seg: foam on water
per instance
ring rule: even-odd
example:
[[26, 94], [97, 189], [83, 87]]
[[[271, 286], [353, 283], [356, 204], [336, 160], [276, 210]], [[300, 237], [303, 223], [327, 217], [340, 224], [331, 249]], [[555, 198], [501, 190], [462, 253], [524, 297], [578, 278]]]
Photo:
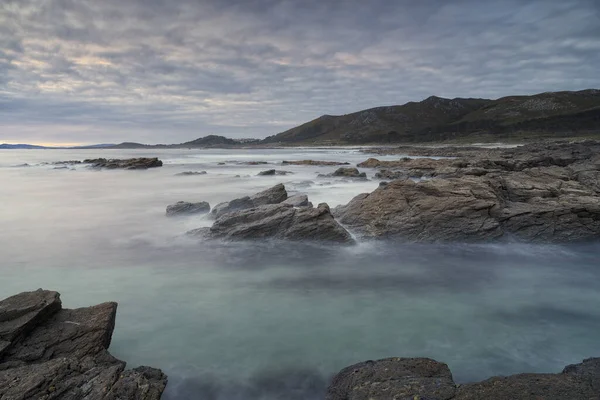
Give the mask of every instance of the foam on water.
[[[208, 151], [4, 151], [0, 157], [0, 205], [0, 297], [41, 287], [60, 291], [66, 307], [78, 307], [111, 300], [120, 302], [111, 352], [133, 366], [143, 364], [162, 368], [171, 376], [166, 399], [320, 399], [331, 374], [353, 362], [391, 356], [426, 356], [448, 362], [458, 382], [520, 372], [557, 372], [566, 364], [597, 355], [600, 311], [598, 244], [570, 246], [514, 244], [402, 245], [384, 242], [362, 242], [352, 247], [334, 247], [312, 244], [269, 242], [238, 243], [202, 242], [183, 235], [187, 230], [211, 224], [209, 217], [165, 218], [165, 206], [178, 200], [219, 202], [262, 190], [282, 181], [288, 189], [306, 192], [314, 203], [325, 201], [332, 206], [345, 203], [358, 193], [373, 191], [378, 182], [346, 182], [340, 179], [317, 178], [317, 173], [330, 173], [337, 167], [279, 166], [281, 160], [302, 159], [359, 162], [367, 158], [353, 149], [302, 151], [298, 150]], [[163, 168], [145, 171], [94, 171], [80, 165], [73, 170], [53, 170], [46, 162], [99, 157], [158, 156], [166, 162]], [[257, 172], [274, 167], [295, 172], [290, 176], [256, 177]], [[174, 174], [189, 170], [206, 170], [208, 174], [181, 177]], [[244, 166], [236, 161], [268, 161], [270, 165]], [[9, 167], [27, 162], [35, 167]]]

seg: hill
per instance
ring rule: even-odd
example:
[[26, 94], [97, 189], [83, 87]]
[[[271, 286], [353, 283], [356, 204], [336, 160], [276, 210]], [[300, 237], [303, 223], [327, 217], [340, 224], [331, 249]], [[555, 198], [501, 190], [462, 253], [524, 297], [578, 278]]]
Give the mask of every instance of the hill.
[[2, 143], [4, 144], [0, 144], [0, 149], [46, 149], [49, 147], [35, 145], [25, 144], [10, 144]]
[[550, 92], [529, 96], [511, 96], [495, 100], [463, 98], [447, 99], [433, 96], [419, 102], [410, 102], [402, 105], [374, 108], [340, 116], [324, 115], [312, 121], [265, 139], [262, 143], [347, 144], [405, 142], [423, 142], [465, 138], [473, 141], [482, 138], [502, 139], [518, 136], [551, 136], [560, 137], [593, 133], [600, 133], [600, 91], [592, 89], [575, 92]]

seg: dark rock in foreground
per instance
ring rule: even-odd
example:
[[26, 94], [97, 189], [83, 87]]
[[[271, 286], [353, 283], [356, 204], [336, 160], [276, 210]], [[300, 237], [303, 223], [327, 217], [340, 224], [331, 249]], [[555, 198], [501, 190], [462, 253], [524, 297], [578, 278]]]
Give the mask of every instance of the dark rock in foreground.
[[167, 377], [159, 370], [147, 367], [141, 367], [125, 371], [125, 363], [113, 357], [108, 351], [115, 323], [117, 303], [105, 303], [91, 307], [75, 309], [62, 309], [58, 292], [39, 290], [32, 292], [25, 292], [0, 301], [0, 399], [77, 399], [100, 400], [158, 400], [166, 387]]
[[258, 193], [252, 196], [247, 196], [230, 201], [217, 204], [210, 213], [217, 218], [227, 213], [231, 212], [238, 211], [269, 204], [278, 204], [287, 199], [288, 195], [283, 184], [278, 184], [264, 191]]
[[193, 203], [181, 201], [174, 204], [167, 206], [166, 211], [167, 216], [185, 215], [194, 214], [202, 214], [210, 212], [210, 206], [208, 202], [201, 202]]
[[505, 377], [494, 377], [482, 382], [463, 385], [455, 385], [452, 375], [447, 365], [430, 359], [422, 358], [391, 358], [381, 360], [364, 362], [345, 368], [334, 377], [327, 391], [326, 400], [388, 400], [392, 399], [421, 400], [561, 400], [600, 400], [600, 358], [591, 358], [579, 364], [567, 366], [561, 374], [522, 374]]
[[91, 164], [91, 167], [95, 168], [118, 169], [136, 170], [137, 169], [146, 169], [160, 167], [163, 165], [162, 161], [157, 158], [143, 158], [121, 159], [111, 159], [100, 158], [96, 159], [87, 159], [82, 162], [86, 164]]
[[282, 204], [289, 204], [295, 207], [308, 207], [312, 208], [313, 204], [308, 200], [308, 196], [305, 194], [298, 194], [288, 198], [288, 199], [282, 202]]
[[334, 219], [327, 204], [321, 204], [316, 208], [303, 207], [298, 209], [291, 204], [269, 204], [245, 210], [226, 213], [216, 220], [212, 227], [188, 232], [193, 235], [199, 235], [211, 239], [242, 240], [250, 240], [267, 238], [298, 241], [302, 240], [311, 241], [346, 243], [354, 243], [351, 235], [340, 225]]

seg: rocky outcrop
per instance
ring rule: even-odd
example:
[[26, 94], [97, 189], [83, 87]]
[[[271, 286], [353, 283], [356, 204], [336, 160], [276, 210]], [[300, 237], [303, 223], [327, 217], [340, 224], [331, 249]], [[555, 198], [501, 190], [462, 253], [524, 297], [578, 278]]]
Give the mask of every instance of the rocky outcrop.
[[318, 177], [341, 177], [361, 179], [367, 179], [366, 173], [362, 172], [362, 173], [356, 168], [346, 167], [348, 168], [342, 167], [337, 169], [337, 170], [330, 174], [319, 174]]
[[[365, 165], [395, 168], [382, 170], [375, 175], [380, 179], [397, 180], [381, 186], [372, 193], [358, 195], [348, 205], [337, 208], [335, 213], [340, 222], [366, 237], [391, 237], [411, 241], [479, 241], [515, 238], [526, 241], [553, 242], [566, 242], [587, 240], [600, 237], [600, 195], [598, 183], [600, 176], [600, 143], [596, 142], [566, 144], [532, 145], [495, 152], [495, 157], [488, 159], [474, 156], [463, 160], [404, 159], [390, 162], [368, 159]], [[416, 183], [406, 178], [434, 178]], [[487, 149], [483, 154], [490, 155]]]
[[259, 176], [266, 176], [285, 175], [292, 174], [292, 172], [288, 171], [279, 170], [273, 169], [268, 170], [262, 171], [257, 174]]
[[87, 159], [82, 162], [89, 165], [93, 168], [120, 169], [134, 170], [145, 169], [160, 167], [163, 165], [162, 161], [157, 158], [143, 158], [121, 159], [111, 159], [100, 158], [96, 159]]
[[117, 303], [105, 303], [91, 307], [75, 309], [62, 309], [59, 293], [40, 289], [33, 292], [26, 292], [0, 301], [0, 399], [55, 399], [124, 400], [158, 400], [166, 387], [167, 377], [159, 370], [147, 367], [141, 367], [125, 371], [125, 363], [111, 356], [108, 351], [115, 323]]
[[298, 165], [321, 166], [332, 166], [345, 165], [349, 165], [349, 163], [347, 162], [326, 161], [310, 160], [301, 160], [299, 161], [282, 161], [283, 166], [284, 165]]
[[217, 219], [212, 227], [196, 230], [188, 233], [211, 239], [240, 240], [251, 240], [265, 238], [298, 241], [311, 241], [345, 243], [352, 243], [353, 240], [349, 232], [335, 221], [327, 204], [321, 204], [316, 208], [303, 207], [298, 209], [291, 204], [268, 204], [245, 210], [226, 213]]
[[258, 193], [252, 196], [247, 196], [230, 201], [217, 204], [210, 213], [217, 218], [227, 213], [232, 212], [239, 211], [269, 204], [278, 204], [287, 199], [288, 195], [283, 184], [278, 184], [264, 191]]
[[391, 399], [454, 400], [534, 400], [538, 399], [551, 400], [581, 400], [600, 399], [600, 358], [588, 359], [579, 364], [567, 366], [560, 374], [523, 374], [504, 377], [494, 377], [482, 382], [463, 385], [455, 385], [452, 375], [447, 365], [431, 359], [421, 358], [390, 358], [381, 360], [364, 362], [345, 368], [334, 377], [327, 391], [326, 400], [387, 400]]
[[181, 201], [166, 207], [166, 216], [188, 215], [193, 214], [204, 214], [210, 212], [210, 206], [208, 202], [201, 202], [193, 203]]

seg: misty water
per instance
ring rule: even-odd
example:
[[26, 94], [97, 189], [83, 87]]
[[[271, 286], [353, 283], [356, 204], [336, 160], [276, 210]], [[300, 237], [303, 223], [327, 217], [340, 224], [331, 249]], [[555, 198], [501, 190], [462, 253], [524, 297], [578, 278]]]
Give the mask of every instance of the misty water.
[[[355, 149], [286, 149], [278, 150], [18, 150], [0, 151], [0, 298], [41, 287], [61, 292], [64, 307], [75, 308], [112, 300], [120, 303], [110, 352], [130, 365], [159, 366], [170, 376], [166, 399], [321, 399], [329, 378], [342, 367], [364, 360], [395, 356], [430, 357], [448, 363], [457, 382], [479, 380], [493, 375], [523, 372], [559, 372], [565, 365], [599, 354], [600, 308], [600, 245], [459, 244], [423, 245], [363, 241], [352, 247], [263, 241], [248, 243], [204, 242], [184, 235], [188, 230], [212, 224], [208, 216], [165, 218], [165, 206], [180, 200], [218, 202], [254, 193], [282, 181], [290, 193], [307, 193], [312, 203], [327, 202], [333, 207], [377, 187], [378, 181], [350, 182], [335, 178], [318, 178], [316, 174], [332, 172], [336, 167], [281, 166], [281, 160], [314, 159], [357, 163], [369, 157]], [[93, 170], [82, 165], [58, 169], [49, 162], [97, 157], [122, 158], [158, 155], [165, 163], [164, 167], [145, 171]], [[257, 172], [271, 168], [292, 171], [294, 175], [258, 177]], [[182, 171], [207, 171], [206, 175], [174, 176]], [[267, 161], [268, 165], [244, 165], [249, 161]]]

